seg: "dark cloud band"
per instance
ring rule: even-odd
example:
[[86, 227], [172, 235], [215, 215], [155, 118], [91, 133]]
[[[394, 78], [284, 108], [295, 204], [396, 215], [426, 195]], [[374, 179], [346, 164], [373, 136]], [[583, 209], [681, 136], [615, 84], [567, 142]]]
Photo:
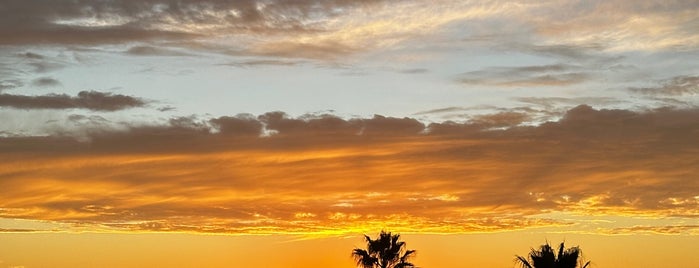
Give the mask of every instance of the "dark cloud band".
[[[137, 107], [142, 107], [146, 105], [146, 101], [139, 98], [124, 95], [107, 93], [92, 91], [80, 91], [76, 97], [63, 94], [55, 94], [36, 96], [15, 95], [7, 94], [0, 94], [0, 106], [22, 109], [86, 109], [100, 111], [114, 111]], [[43, 86], [50, 86], [59, 84], [53, 79], [48, 78], [35, 81], [35, 84]]]

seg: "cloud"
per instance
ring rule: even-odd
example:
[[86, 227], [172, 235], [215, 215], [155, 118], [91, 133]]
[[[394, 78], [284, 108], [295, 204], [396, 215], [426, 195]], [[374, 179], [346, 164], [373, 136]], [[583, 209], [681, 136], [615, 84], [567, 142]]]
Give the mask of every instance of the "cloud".
[[66, 65], [57, 62], [47, 61], [36, 61], [26, 64], [32, 67], [34, 72], [39, 73], [44, 73], [53, 71], [64, 68], [65, 66]]
[[101, 44], [114, 44], [139, 41], [183, 39], [189, 37], [195, 37], [195, 34], [167, 31], [136, 29], [129, 27], [97, 27], [67, 26], [43, 26], [38, 29], [28, 29], [24, 31], [20, 29], [2, 29], [1, 33], [12, 37], [0, 40], [0, 44], [5, 45], [44, 44], [88, 45]]
[[36, 232], [39, 230], [27, 229], [18, 229], [4, 228], [0, 228], [0, 233], [27, 233]]
[[61, 85], [60, 81], [50, 77], [43, 77], [32, 80], [31, 85], [37, 87], [52, 87], [59, 86]]
[[564, 86], [578, 84], [587, 81], [590, 77], [590, 73], [578, 71], [582, 68], [576, 66], [560, 64], [552, 65], [527, 66], [515, 67], [494, 67], [482, 70], [469, 72], [461, 74], [457, 80], [461, 83], [471, 85], [503, 86], [508, 87], [555, 86]]
[[699, 225], [671, 225], [669, 226], [636, 226], [621, 228], [616, 228], [608, 231], [609, 234], [629, 234], [644, 233], [667, 234], [677, 235], [682, 234], [699, 234]]
[[294, 66], [299, 64], [302, 62], [292, 61], [283, 60], [263, 59], [257, 60], [252, 60], [237, 62], [226, 63], [220, 65], [224, 65], [245, 68], [249, 67], [268, 66]]
[[10, 79], [6, 80], [0, 80], [0, 92], [2, 92], [4, 90], [11, 89], [24, 86], [23, 85], [23, 83], [21, 80], [15, 79]]
[[173, 50], [162, 48], [150, 46], [134, 46], [130, 48], [124, 52], [129, 55], [140, 56], [191, 56], [191, 54]]
[[[509, 230], [540, 226], [570, 226], [570, 222], [545, 215], [553, 211], [591, 215], [612, 215], [629, 217], [629, 222], [620, 222], [613, 228], [629, 228], [637, 225], [633, 217], [672, 217], [683, 220], [698, 218], [698, 183], [688, 179], [699, 172], [696, 140], [699, 110], [658, 109], [641, 112], [626, 110], [598, 110], [582, 105], [567, 111], [561, 119], [536, 126], [520, 126], [528, 114], [503, 112], [479, 117], [463, 123], [448, 122], [425, 125], [414, 119], [385, 117], [345, 119], [330, 115], [310, 115], [294, 118], [278, 111], [256, 116], [246, 114], [209, 119], [175, 118], [162, 125], [130, 125], [125, 129], [111, 131], [94, 129], [88, 133], [89, 139], [78, 141], [67, 134], [0, 138], [0, 189], [14, 189], [0, 196], [1, 217], [52, 221], [95, 230], [208, 232], [215, 233], [321, 233], [329, 230], [338, 233], [372, 230], [378, 226], [403, 231], [423, 231], [448, 233]], [[612, 229], [588, 231], [603, 233]]]
[[[59, 46], [92, 46], [122, 44], [135, 45], [127, 51], [127, 55], [178, 56], [183, 50], [238, 56], [264, 56], [274, 58], [300, 58], [322, 61], [336, 61], [360, 54], [383, 55], [387, 52], [420, 50], [431, 57], [444, 49], [463, 49], [463, 36], [467, 33], [479, 42], [469, 42], [469, 48], [496, 48], [558, 58], [564, 62], [574, 61], [584, 64], [606, 62], [621, 59], [617, 53], [632, 50], [657, 51], [691, 51], [696, 45], [693, 20], [696, 10], [690, 5], [675, 2], [651, 1], [639, 7], [625, 0], [611, 1], [616, 4], [595, 1], [576, 4], [554, 1], [543, 3], [523, 1], [517, 2], [490, 1], [486, 2], [440, 1], [436, 6], [433, 2], [420, 0], [410, 1], [374, 0], [292, 1], [241, 1], [189, 0], [173, 2], [165, 0], [131, 1], [124, 0], [83, 3], [62, 0], [39, 3], [14, 0], [6, 3], [0, 14], [0, 35], [8, 37], [0, 40], [0, 45], [29, 46], [37, 44]], [[530, 77], [521, 81], [508, 81], [513, 85], [574, 85], [589, 78], [585, 72], [569, 72]]]
[[[0, 94], [0, 106], [22, 109], [86, 109], [100, 111], [113, 111], [137, 107], [142, 107], [147, 104], [144, 100], [137, 98], [118, 94], [106, 93], [94, 91], [80, 91], [76, 97], [63, 94], [53, 94], [37, 96], [14, 95], [8, 94]], [[49, 79], [45, 81], [36, 81], [41, 85], [52, 85], [58, 82]]]
[[696, 14], [696, 7], [682, 1], [648, 1], [639, 5], [636, 1], [624, 0], [615, 1], [590, 1], [572, 5], [564, 1], [553, 2], [549, 5], [541, 6], [537, 13], [542, 16], [532, 16], [528, 21], [535, 30], [536, 34], [546, 38], [569, 44], [603, 44], [606, 50], [621, 51], [634, 51], [643, 50], [648, 51], [684, 49], [691, 49], [696, 46], [696, 33], [689, 30], [696, 26], [693, 18]]
[[12, 1], [5, 3], [2, 11], [0, 33], [8, 38], [2, 38], [2, 44], [103, 44], [158, 40], [182, 40], [197, 36], [214, 34], [220, 30], [242, 33], [252, 30], [257, 33], [300, 30], [305, 31], [308, 27], [302, 22], [310, 17], [329, 15], [340, 10], [339, 8], [365, 4], [373, 1], [325, 1], [321, 3], [314, 1], [295, 1], [291, 3], [284, 1], [197, 1], [189, 0], [176, 3], [162, 0], [138, 1], [115, 1], [82, 3], [60, 0], [40, 4], [21, 1]]
[[177, 110], [178, 109], [172, 106], [162, 106], [164, 107], [160, 107], [156, 109], [161, 112], [165, 112]]
[[460, 107], [448, 107], [444, 108], [441, 108], [428, 110], [419, 112], [414, 114], [415, 115], [420, 115], [437, 114], [442, 113], [461, 112], [467, 111], [469, 110], [468, 108]]
[[699, 94], [699, 76], [678, 76], [664, 81], [663, 80], [660, 86], [656, 87], [632, 88], [627, 89], [633, 93], [644, 95], [655, 96], [678, 96]]
[[547, 108], [553, 108], [561, 105], [572, 106], [577, 106], [583, 104], [599, 105], [603, 105], [616, 104], [622, 102], [619, 100], [614, 98], [608, 97], [578, 97], [574, 98], [566, 97], [518, 97], [514, 100], [525, 103], [538, 105]]
[[236, 135], [246, 135], [257, 136], [262, 135], [263, 123], [259, 121], [251, 115], [243, 115], [245, 114], [232, 117], [225, 116], [221, 117], [212, 119], [210, 121], [216, 128], [219, 131], [223, 134], [227, 135], [231, 134]]
[[358, 49], [345, 44], [332, 41], [308, 43], [300, 42], [291, 42], [286, 41], [282, 42], [275, 42], [262, 44], [251, 49], [248, 52], [255, 55], [271, 56], [287, 58], [298, 58], [321, 59], [332, 59], [341, 56], [348, 55], [357, 51]]
[[476, 125], [486, 127], [511, 127], [519, 125], [531, 119], [529, 115], [524, 113], [509, 111], [511, 112], [501, 112], [493, 114], [479, 115], [473, 117], [470, 121], [470, 123]]
[[429, 72], [429, 70], [425, 68], [412, 68], [410, 69], [403, 69], [398, 71], [399, 73], [410, 74], [421, 74]]
[[513, 44], [508, 46], [509, 48], [535, 54], [549, 56], [562, 59], [584, 61], [592, 59], [599, 59], [603, 57], [601, 53], [604, 48], [601, 44], [586, 44], [582, 45], [564, 44], [535, 45], [533, 44]]
[[40, 54], [31, 52], [24, 52], [26, 53], [21, 53], [17, 55], [18, 57], [23, 58], [29, 59], [38, 60], [44, 59], [44, 56]]

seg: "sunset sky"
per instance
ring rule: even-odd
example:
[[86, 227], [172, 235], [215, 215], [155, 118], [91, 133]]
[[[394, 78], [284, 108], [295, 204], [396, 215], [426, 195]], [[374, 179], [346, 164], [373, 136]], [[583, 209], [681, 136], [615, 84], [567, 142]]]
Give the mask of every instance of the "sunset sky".
[[380, 230], [397, 231], [418, 256], [412, 261], [421, 267], [513, 267], [515, 254], [523, 255], [545, 242], [579, 245], [594, 267], [699, 267], [699, 12], [698, 0], [463, 1], [297, 0], [89, 0], [1, 0], [0, 5], [0, 268], [137, 267], [354, 267], [351, 249], [364, 246], [362, 234], [376, 235]]

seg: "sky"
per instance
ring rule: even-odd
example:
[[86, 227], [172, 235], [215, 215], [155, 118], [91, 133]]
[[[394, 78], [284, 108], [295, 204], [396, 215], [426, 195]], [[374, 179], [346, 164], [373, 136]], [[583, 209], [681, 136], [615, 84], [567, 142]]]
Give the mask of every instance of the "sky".
[[418, 253], [413, 262], [422, 267], [514, 267], [514, 254], [523, 255], [547, 241], [580, 247], [594, 267], [698, 267], [699, 257], [691, 251], [699, 241], [699, 4], [694, 0], [519, 1], [261, 0], [102, 0], [7, 0], [0, 2], [0, 267], [354, 267], [350, 250], [364, 246], [362, 233], [374, 236], [384, 229], [398, 234]]

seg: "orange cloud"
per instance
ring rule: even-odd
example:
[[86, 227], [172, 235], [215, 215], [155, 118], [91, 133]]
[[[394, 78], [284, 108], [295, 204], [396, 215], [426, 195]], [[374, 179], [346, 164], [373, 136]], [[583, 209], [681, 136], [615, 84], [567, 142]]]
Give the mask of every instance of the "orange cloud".
[[[79, 142], [63, 137], [20, 137], [0, 139], [0, 216], [4, 218], [43, 220], [70, 224], [75, 230], [212, 232], [219, 233], [281, 233], [336, 234], [365, 231], [383, 227], [405, 232], [414, 231], [444, 233], [499, 231], [542, 226], [570, 226], [572, 222], [556, 218], [536, 217], [554, 211], [578, 213], [594, 217], [598, 215], [623, 215], [645, 217], [672, 216], [681, 219], [696, 219], [699, 183], [691, 178], [699, 173], [699, 149], [697, 141], [699, 111], [663, 109], [645, 112], [621, 110], [595, 110], [588, 106], [579, 106], [567, 112], [561, 120], [536, 126], [518, 126], [521, 115], [500, 114], [465, 123], [437, 123], [426, 126], [414, 119], [382, 117], [346, 120], [331, 116], [289, 118], [281, 113], [268, 113], [257, 118], [246, 116], [221, 118], [199, 123], [175, 119], [165, 126], [134, 127], [125, 132], [92, 132], [89, 142]], [[493, 121], [511, 122], [507, 128], [493, 129]]]

